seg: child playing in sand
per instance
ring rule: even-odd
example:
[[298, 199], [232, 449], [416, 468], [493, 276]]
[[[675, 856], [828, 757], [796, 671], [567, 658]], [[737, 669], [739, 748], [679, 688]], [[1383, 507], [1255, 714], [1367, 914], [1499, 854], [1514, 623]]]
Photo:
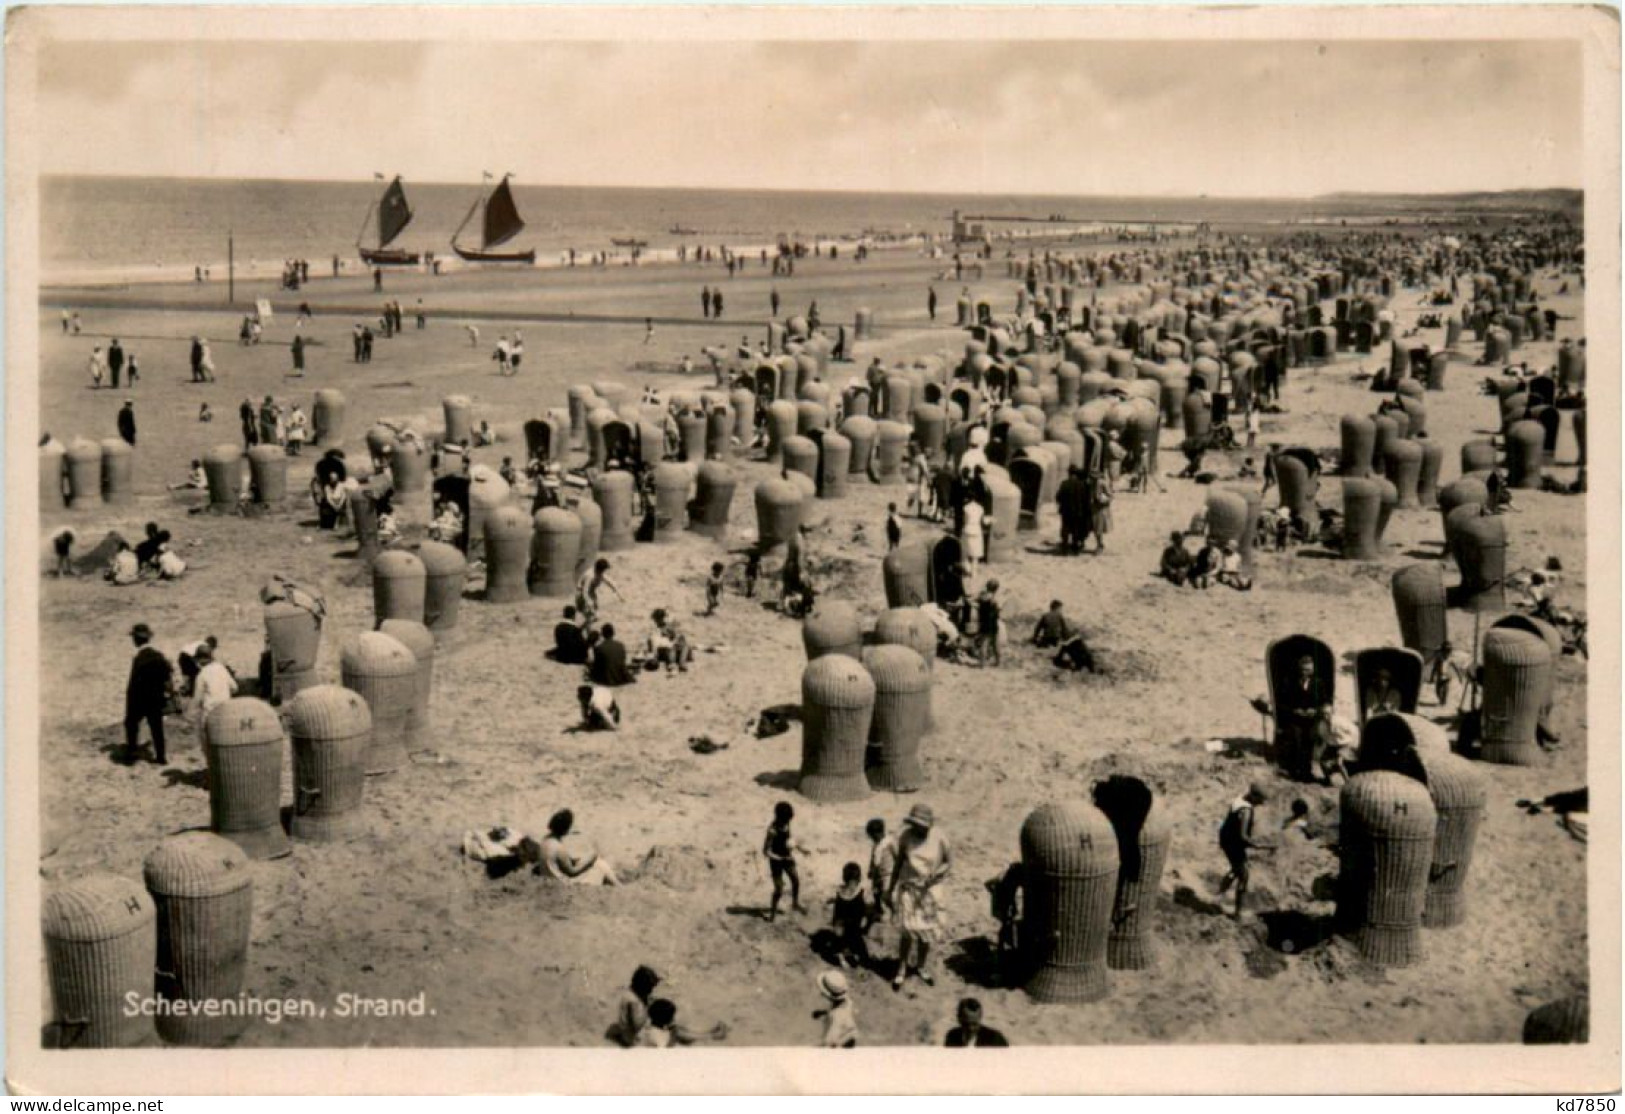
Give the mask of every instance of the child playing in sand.
[[576, 608], [583, 618], [584, 624], [590, 626], [596, 621], [599, 608], [599, 593], [602, 587], [608, 587], [615, 595], [618, 600], [624, 601], [624, 596], [616, 584], [609, 577], [610, 563], [607, 559], [598, 558], [592, 568], [583, 574], [577, 585]]
[[863, 870], [857, 862], [847, 862], [842, 869], [842, 883], [832, 900], [832, 924], [838, 931], [837, 957], [844, 967], [867, 966], [870, 960], [866, 937], [871, 920], [872, 911], [863, 891]]
[[1248, 854], [1251, 850], [1274, 851], [1274, 847], [1256, 842], [1252, 838], [1256, 808], [1267, 799], [1267, 794], [1257, 782], [1250, 785], [1246, 793], [1232, 803], [1219, 830], [1219, 844], [1231, 868], [1220, 882], [1219, 893], [1224, 893], [1233, 882], [1237, 886], [1234, 919], [1240, 919], [1250, 878]]
[[794, 816], [794, 809], [790, 803], [781, 801], [775, 805], [773, 822], [769, 825], [764, 839], [763, 854], [767, 858], [773, 887], [771, 902], [766, 918], [770, 923], [776, 919], [786, 879], [789, 880], [793, 910], [799, 913], [806, 911], [800, 901], [800, 882], [794, 854], [806, 851], [794, 842], [790, 826]]
[[706, 604], [704, 615], [710, 616], [715, 614], [720, 604], [723, 592], [725, 565], [720, 562], [714, 562], [711, 566], [710, 572], [705, 585], [705, 596]]
[[850, 1001], [848, 984], [845, 976], [840, 972], [830, 971], [817, 976], [817, 985], [827, 1004], [823, 1009], [814, 1011], [813, 1018], [823, 1020], [824, 1027], [820, 1043], [823, 1048], [856, 1048], [858, 1043], [858, 1029], [854, 1009]]
[[753, 547], [748, 553], [744, 572], [745, 588], [745, 597], [754, 599], [756, 585], [761, 573], [761, 552], [759, 547]]

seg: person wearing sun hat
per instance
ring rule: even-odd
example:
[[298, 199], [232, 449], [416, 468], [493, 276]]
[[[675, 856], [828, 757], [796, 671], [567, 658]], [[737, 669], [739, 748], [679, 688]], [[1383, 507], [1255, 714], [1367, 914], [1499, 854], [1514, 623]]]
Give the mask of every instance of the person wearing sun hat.
[[829, 971], [819, 975], [816, 980], [818, 988], [828, 1004], [825, 1008], [813, 1012], [814, 1019], [822, 1019], [824, 1027], [820, 1045], [825, 1048], [855, 1048], [858, 1043], [858, 1030], [854, 1008], [850, 1000], [849, 985], [846, 976], [838, 971]]
[[934, 986], [934, 979], [929, 966], [930, 949], [940, 933], [940, 917], [934, 890], [936, 885], [951, 872], [952, 858], [948, 843], [935, 822], [931, 806], [921, 803], [912, 807], [898, 836], [895, 869], [892, 876], [889, 897], [900, 932], [898, 967], [891, 986], [899, 992], [911, 972], [928, 986]]

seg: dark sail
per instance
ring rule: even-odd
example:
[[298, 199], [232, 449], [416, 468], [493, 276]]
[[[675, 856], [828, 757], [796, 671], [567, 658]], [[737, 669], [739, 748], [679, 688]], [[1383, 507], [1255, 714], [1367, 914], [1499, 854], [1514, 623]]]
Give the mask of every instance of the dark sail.
[[485, 249], [491, 249], [507, 242], [524, 229], [524, 222], [519, 215], [506, 176], [489, 197], [485, 208], [483, 245]]
[[379, 248], [385, 247], [401, 233], [410, 222], [413, 215], [408, 203], [400, 178], [396, 177], [385, 192], [379, 203], [378, 210], [379, 236]]

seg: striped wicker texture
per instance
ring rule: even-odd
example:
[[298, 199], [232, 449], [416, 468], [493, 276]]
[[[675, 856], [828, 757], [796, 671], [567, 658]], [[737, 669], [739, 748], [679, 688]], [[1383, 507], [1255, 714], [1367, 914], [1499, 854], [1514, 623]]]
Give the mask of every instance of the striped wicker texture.
[[827, 409], [817, 401], [803, 399], [796, 402], [797, 416], [797, 430], [799, 436], [806, 437], [813, 432], [823, 430], [830, 423]]
[[714, 460], [702, 463], [696, 472], [695, 499], [688, 509], [689, 530], [720, 540], [726, 537], [738, 479], [726, 464]]
[[947, 413], [940, 404], [922, 401], [914, 406], [911, 416], [914, 436], [930, 460], [939, 462], [942, 458], [947, 434]]
[[329, 842], [343, 839], [360, 831], [362, 818], [359, 811], [363, 799], [366, 757], [372, 735], [372, 717], [365, 700], [357, 693], [338, 685], [322, 685], [305, 690], [286, 706], [288, 730], [294, 749], [294, 801], [290, 830], [294, 838], [314, 842]]
[[800, 490], [787, 479], [775, 478], [763, 482], [754, 487], [753, 498], [756, 512], [759, 544], [765, 548], [783, 544], [796, 535], [802, 518], [802, 496]]
[[313, 444], [324, 447], [334, 447], [342, 444], [344, 439], [344, 425], [346, 410], [346, 398], [341, 391], [334, 389], [320, 389], [315, 392], [312, 414], [312, 426]]
[[1522, 1032], [1522, 1043], [1530, 1045], [1588, 1043], [1590, 1039], [1589, 1027], [1590, 1007], [1588, 994], [1579, 994], [1544, 1004], [1530, 1011], [1526, 1018]]
[[1397, 486], [1384, 476], [1374, 474], [1368, 481], [1376, 485], [1379, 495], [1379, 505], [1376, 532], [1377, 540], [1380, 546], [1393, 512], [1399, 505], [1399, 494]]
[[1364, 956], [1377, 964], [1406, 967], [1422, 959], [1421, 927], [1438, 818], [1426, 786], [1391, 770], [1358, 774], [1345, 783], [1340, 795], [1340, 869], [1337, 917], [1344, 931], [1352, 935]]
[[1536, 634], [1509, 628], [1492, 628], [1485, 636], [1482, 649], [1483, 672], [1482, 731], [1482, 759], [1489, 762], [1518, 765], [1533, 765], [1540, 754], [1535, 734], [1540, 714], [1551, 694], [1553, 659], [1547, 644]]
[[936, 628], [929, 618], [916, 607], [891, 608], [879, 616], [874, 631], [876, 643], [906, 646], [913, 650], [926, 662], [928, 669], [933, 667], [937, 642]]
[[[218, 509], [236, 508], [241, 488], [241, 470], [244, 464], [242, 451], [236, 445], [218, 445], [206, 451], [203, 460], [211, 507]], [[72, 479], [73, 453], [70, 446], [69, 461], [71, 482]]]
[[908, 376], [897, 374], [893, 374], [885, 376], [883, 399], [885, 417], [888, 422], [901, 424], [909, 422], [914, 400], [914, 383]]
[[405, 743], [409, 752], [429, 748], [433, 739], [431, 708], [435, 652], [436, 648], [434, 636], [424, 624], [406, 620], [388, 620], [380, 626], [379, 632], [397, 640], [412, 653], [416, 664], [414, 692], [405, 725]]
[[1227, 490], [1242, 497], [1246, 505], [1246, 512], [1242, 529], [1238, 542], [1238, 554], [1246, 574], [1251, 577], [1254, 573], [1255, 547], [1258, 523], [1263, 511], [1261, 492], [1251, 486], [1229, 485]]
[[809, 662], [829, 654], [843, 654], [854, 659], [859, 658], [863, 641], [863, 634], [860, 618], [855, 608], [847, 602], [835, 600], [820, 602], [815, 612], [804, 619], [802, 626], [802, 636], [805, 653]]
[[1135, 878], [1126, 878], [1120, 873], [1116, 890], [1107, 947], [1107, 960], [1109, 968], [1121, 970], [1146, 970], [1154, 966], [1153, 923], [1160, 880], [1168, 855], [1171, 833], [1163, 807], [1154, 803], [1139, 833], [1140, 870]]
[[883, 644], [868, 648], [862, 659], [874, 683], [875, 697], [869, 740], [878, 747], [872, 751], [866, 773], [871, 788], [896, 792], [910, 792], [921, 788], [925, 779], [918, 752], [931, 723], [932, 672], [918, 653], [906, 646]]
[[1188, 389], [1189, 367], [1181, 361], [1171, 361], [1164, 369], [1160, 399], [1163, 426], [1170, 429], [1178, 427], [1182, 421], [1185, 406], [1188, 399]]
[[1464, 475], [1468, 473], [1494, 469], [1496, 461], [1496, 448], [1491, 440], [1472, 440], [1462, 444], [1459, 451], [1461, 470]]
[[416, 662], [410, 650], [395, 639], [380, 633], [372, 632], [363, 634], [346, 646], [341, 656], [342, 685], [361, 696], [371, 713], [372, 730], [364, 763], [367, 774], [387, 773], [406, 765], [409, 760], [406, 744], [407, 723], [416, 693]]
[[39, 448], [40, 507], [45, 512], [62, 510], [66, 505], [65, 483], [66, 477], [66, 449], [54, 440]]
[[1421, 443], [1423, 453], [1417, 489], [1418, 504], [1424, 508], [1435, 506], [1438, 498], [1439, 480], [1442, 469], [1445, 449], [1437, 442], [1429, 440]]
[[773, 461], [781, 461], [784, 443], [796, 434], [799, 416], [795, 404], [787, 399], [780, 398], [770, 403], [765, 410], [768, 458]]
[[1487, 801], [1486, 782], [1470, 761], [1445, 751], [1419, 749], [1438, 819], [1422, 923], [1425, 927], [1442, 928], [1458, 925], [1466, 919], [1467, 905], [1466, 887], [1477, 835]]
[[803, 750], [798, 790], [813, 801], [832, 802], [858, 800], [869, 795], [869, 786], [864, 774], [865, 755], [875, 700], [875, 685], [861, 663], [844, 655], [827, 655], [809, 663], [802, 675]]
[[318, 664], [321, 635], [321, 621], [313, 612], [283, 600], [275, 600], [264, 607], [264, 618], [273, 671], [273, 695], [280, 699], [286, 699], [310, 683]]
[[532, 542], [532, 524], [530, 516], [516, 506], [503, 506], [488, 512], [484, 525], [485, 552], [487, 565], [485, 600], [491, 603], [512, 603], [529, 597], [527, 578]]
[[[1426, 389], [1415, 380], [1406, 379], [1402, 382], [1400, 388], [1401, 392], [1398, 401], [1402, 411], [1409, 421], [1409, 427], [1406, 435], [1407, 439], [1414, 440], [1425, 437], [1427, 430], [1427, 407], [1418, 394]], [[1406, 384], [1411, 385], [1416, 393], [1406, 393]]]
[[1487, 504], [1489, 496], [1487, 487], [1483, 481], [1476, 478], [1464, 476], [1439, 491], [1437, 502], [1448, 546], [1450, 530], [1448, 525], [1451, 514], [1459, 507], [1467, 506], [1475, 508], [1482, 508]]
[[424, 541], [417, 552], [425, 570], [425, 590], [422, 620], [430, 630], [441, 631], [453, 629], [457, 624], [467, 572], [467, 559], [455, 546], [435, 541]]
[[1586, 350], [1575, 347], [1571, 341], [1565, 340], [1560, 347], [1557, 354], [1557, 371], [1560, 385], [1567, 390], [1573, 391], [1583, 387], [1585, 380]]
[[372, 577], [375, 617], [375, 624], [391, 619], [421, 620], [425, 614], [426, 570], [420, 558], [413, 553], [400, 549], [390, 549], [379, 554], [372, 562]]
[[135, 1046], [148, 1039], [153, 1029], [149, 1018], [125, 1016], [125, 998], [132, 993], [143, 999], [152, 994], [156, 948], [156, 909], [141, 885], [115, 875], [95, 874], [64, 885], [47, 895], [41, 916], [53, 1012], [53, 1043], [61, 1048], [118, 1048]]
[[595, 562], [600, 553], [603, 524], [603, 514], [601, 508], [591, 498], [583, 496], [577, 500], [572, 509], [582, 524], [577, 566], [577, 578]]
[[877, 422], [873, 455], [869, 474], [874, 483], [888, 486], [903, 483], [902, 468], [911, 430], [905, 423], [907, 416], [906, 411], [896, 419], [889, 419]]
[[930, 597], [930, 552], [923, 542], [913, 542], [888, 552], [882, 563], [883, 583], [888, 608], [916, 608], [928, 602]]
[[100, 464], [100, 481], [102, 500], [109, 505], [122, 505], [130, 502], [134, 499], [133, 482], [134, 453], [131, 447], [120, 438], [110, 438], [102, 441], [102, 454]]
[[1391, 579], [1391, 590], [1403, 646], [1418, 652], [1426, 659], [1431, 657], [1448, 637], [1446, 593], [1442, 574], [1437, 564], [1411, 564], [1397, 571]]
[[689, 410], [683, 412], [676, 417], [679, 439], [679, 452], [682, 460], [696, 464], [706, 459], [707, 451], [707, 418], [705, 414]]
[[1538, 421], [1520, 420], [1512, 424], [1506, 433], [1506, 446], [1508, 481], [1511, 487], [1521, 489], [1540, 489], [1545, 453], [1545, 430]]
[[592, 485], [593, 500], [600, 512], [600, 530], [597, 549], [607, 553], [628, 548], [633, 544], [632, 508], [634, 484], [630, 474], [622, 471], [604, 473], [594, 478]]
[[399, 494], [414, 494], [428, 491], [430, 484], [430, 454], [419, 444], [403, 442], [396, 444], [388, 459], [394, 490]]
[[817, 485], [817, 497], [824, 499], [838, 499], [846, 497], [853, 443], [840, 433], [831, 430], [823, 433], [818, 442], [819, 458]]
[[1317, 486], [1317, 477], [1312, 476], [1304, 462], [1296, 457], [1288, 456], [1279, 456], [1276, 461], [1276, 474], [1280, 489], [1280, 506], [1312, 523], [1316, 521], [1314, 509]]
[[1379, 414], [1373, 417], [1374, 434], [1371, 463], [1373, 474], [1380, 474], [1384, 460], [1390, 447], [1402, 437], [1400, 426], [1400, 417], [1391, 411]]
[[1108, 994], [1107, 948], [1119, 866], [1117, 839], [1109, 820], [1093, 805], [1070, 803], [1044, 805], [1030, 813], [1021, 830], [1020, 842], [1025, 881], [1023, 937], [1027, 970], [1032, 973], [1024, 989], [1040, 1002], [1086, 1003], [1104, 998]]
[[268, 859], [290, 854], [291, 848], [280, 824], [281, 782], [285, 744], [282, 725], [274, 708], [256, 698], [236, 697], [212, 709], [204, 723], [204, 750], [209, 772], [211, 828], [237, 844], [252, 859]]
[[[1188, 394], [1183, 403], [1182, 419], [1186, 440], [1206, 439], [1212, 429], [1211, 407], [1206, 398], [1199, 394]], [[1082, 409], [1080, 408], [1080, 428], [1083, 424], [1081, 419]]]
[[606, 405], [595, 407], [587, 412], [584, 421], [585, 440], [589, 458], [589, 467], [601, 470], [606, 466], [608, 455], [608, 447], [605, 435], [606, 428], [613, 426], [620, 422], [620, 418], [612, 408]]
[[473, 401], [466, 396], [456, 394], [443, 397], [442, 401], [445, 426], [445, 442], [455, 444], [472, 440], [474, 419], [473, 414]]
[[1397, 488], [1397, 506], [1402, 509], [1413, 509], [1420, 505], [1418, 492], [1423, 458], [1423, 451], [1420, 444], [1412, 440], [1399, 440], [1390, 445], [1384, 459], [1385, 478]]
[[[733, 436], [736, 417], [730, 404], [711, 407], [705, 416], [703, 459], [718, 461], [732, 460], [734, 455]], [[693, 461], [690, 451], [685, 441], [685, 458]]]
[[530, 565], [528, 571], [528, 590], [533, 597], [562, 598], [573, 595], [579, 558], [581, 535], [581, 520], [575, 513], [559, 507], [544, 507], [535, 513], [532, 526]]
[[990, 528], [986, 546], [986, 558], [989, 563], [1015, 560], [1019, 548], [1017, 535], [1021, 501], [1020, 489], [1007, 480], [1001, 480], [990, 471], [987, 478], [991, 505], [987, 519]]
[[1214, 543], [1239, 543], [1245, 530], [1249, 512], [1247, 500], [1239, 493], [1229, 488], [1210, 488], [1207, 494], [1206, 506], [1208, 537]]
[[818, 446], [810, 439], [799, 434], [785, 439], [781, 447], [783, 468], [791, 472], [798, 472], [816, 482], [818, 473]]
[[1480, 610], [1497, 609], [1504, 605], [1507, 550], [1507, 533], [1504, 519], [1498, 515], [1466, 514], [1453, 531], [1453, 541], [1450, 546], [1462, 575], [1461, 593], [1465, 607]]
[[690, 492], [694, 484], [695, 466], [667, 460], [655, 465], [653, 471], [655, 503], [655, 542], [667, 542], [679, 539], [687, 528], [687, 508]]
[[[250, 945], [253, 893], [247, 858], [233, 843], [208, 833], [192, 832], [169, 838], [146, 857], [143, 875], [157, 911], [157, 987], [160, 1000], [202, 1003], [234, 999], [243, 992]], [[246, 1016], [158, 1015], [157, 1032], [166, 1043], [196, 1047], [222, 1047], [241, 1033], [251, 1019]]]
[[1082, 370], [1079, 365], [1069, 360], [1061, 363], [1056, 370], [1057, 401], [1060, 407], [1065, 408], [1075, 407], [1080, 404]]
[[253, 485], [257, 494], [258, 502], [263, 505], [279, 504], [287, 496], [287, 473], [288, 461], [286, 451], [279, 445], [255, 445], [247, 451], [247, 458]]
[[1381, 490], [1376, 482], [1370, 479], [1348, 478], [1342, 484], [1344, 522], [1342, 541], [1342, 554], [1345, 559], [1372, 560], [1379, 556], [1378, 525], [1381, 512]]

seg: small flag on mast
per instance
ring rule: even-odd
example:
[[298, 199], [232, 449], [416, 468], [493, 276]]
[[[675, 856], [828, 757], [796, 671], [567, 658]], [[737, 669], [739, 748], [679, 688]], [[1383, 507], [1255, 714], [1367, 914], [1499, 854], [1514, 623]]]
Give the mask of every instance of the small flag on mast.
[[374, 172], [374, 176], [375, 180], [380, 181], [385, 181], [385, 174], [378, 172]]

